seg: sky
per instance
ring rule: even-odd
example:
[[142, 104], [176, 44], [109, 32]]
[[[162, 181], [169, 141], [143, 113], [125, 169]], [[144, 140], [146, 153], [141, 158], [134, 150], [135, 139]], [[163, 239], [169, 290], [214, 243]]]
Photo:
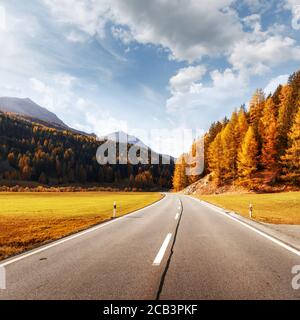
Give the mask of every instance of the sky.
[[[0, 0], [0, 96], [27, 97], [55, 113], [69, 126], [102, 136], [119, 130], [138, 135], [144, 142], [157, 151], [177, 156], [188, 147], [193, 137], [188, 134], [185, 143], [179, 143], [181, 133], [190, 130], [207, 130], [211, 123], [221, 119], [243, 104], [247, 104], [256, 88], [263, 88], [267, 94], [273, 91], [277, 85], [286, 83], [289, 75], [300, 67], [300, 0], [279, 0], [275, 1], [247, 0], [242, 1], [220, 0], [205, 1], [195, 0], [57, 0]], [[152, 132], [160, 132], [159, 137]]]

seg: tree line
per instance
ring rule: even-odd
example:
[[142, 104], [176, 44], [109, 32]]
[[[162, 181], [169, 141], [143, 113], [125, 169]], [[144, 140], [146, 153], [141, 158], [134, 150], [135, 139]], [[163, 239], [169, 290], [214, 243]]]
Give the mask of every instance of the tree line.
[[[287, 85], [279, 85], [273, 94], [266, 96], [261, 89], [256, 90], [250, 101], [248, 110], [243, 106], [233, 112], [230, 119], [214, 122], [204, 136], [204, 150], [205, 168], [204, 175], [210, 174], [211, 179], [218, 185], [234, 183], [243, 185], [251, 188], [255, 177], [260, 173], [266, 173], [270, 178], [270, 182], [296, 185], [300, 185], [300, 70], [290, 75]], [[184, 153], [176, 164], [173, 179], [173, 188], [178, 191], [198, 180], [202, 176], [187, 176], [185, 172], [187, 165], [184, 159], [188, 156]]]
[[170, 188], [172, 184], [171, 179], [174, 168], [174, 163], [172, 162], [168, 165], [160, 163], [156, 165], [146, 164], [130, 165], [132, 164], [99, 165], [96, 159], [96, 150], [102, 142], [93, 137], [74, 133], [69, 131], [62, 131], [29, 121], [20, 117], [10, 114], [4, 113], [0, 113], [0, 180], [4, 183], [7, 181], [29, 181], [37, 182], [43, 185], [51, 185], [90, 184], [123, 186], [132, 189], [153, 189]]

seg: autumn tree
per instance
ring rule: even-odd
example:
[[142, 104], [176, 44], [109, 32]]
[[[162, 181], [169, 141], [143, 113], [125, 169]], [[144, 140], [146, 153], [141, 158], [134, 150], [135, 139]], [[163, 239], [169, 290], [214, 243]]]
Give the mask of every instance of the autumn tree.
[[219, 132], [223, 129], [223, 124], [219, 121], [212, 123], [207, 133], [205, 134], [204, 139], [204, 165], [205, 169], [204, 173], [206, 174], [209, 173], [210, 169], [209, 162], [209, 149], [210, 145], [214, 140]]
[[261, 162], [264, 168], [269, 169], [275, 169], [277, 162], [277, 154], [278, 156], [277, 147], [278, 143], [277, 138], [278, 140], [278, 134], [276, 117], [276, 113], [277, 113], [275, 104], [271, 96], [266, 101], [261, 121], [262, 129], [262, 143]]
[[235, 133], [237, 141], [237, 144], [238, 148], [240, 147], [243, 140], [247, 131], [249, 126], [247, 116], [246, 110], [242, 107], [241, 107], [238, 113], [237, 118], [237, 122], [235, 128]]
[[185, 159], [185, 155], [183, 153], [177, 160], [175, 164], [175, 166], [173, 178], [173, 188], [175, 191], [179, 191], [185, 188], [188, 184], [188, 177], [186, 174], [186, 169], [187, 167]]
[[261, 116], [262, 118], [265, 102], [265, 97], [264, 93], [262, 89], [257, 89], [259, 90], [256, 90], [250, 101], [249, 106], [249, 121], [254, 131], [255, 136], [258, 146], [258, 151], [262, 150], [261, 149], [262, 140], [261, 134], [262, 136], [262, 129]]
[[231, 120], [222, 131], [221, 135], [222, 151], [222, 161], [221, 161], [223, 172], [223, 178], [231, 180], [235, 178], [236, 176], [237, 149], [237, 138], [235, 132], [235, 128], [237, 121], [237, 117], [235, 112]]
[[39, 180], [39, 183], [43, 184], [47, 184], [48, 181], [45, 173], [43, 172], [42, 172], [39, 177], [38, 182]]
[[[202, 170], [205, 168], [201, 167], [204, 165], [204, 137], [200, 137], [195, 140], [194, 141], [190, 150], [187, 154], [186, 157], [187, 166], [188, 180], [188, 184], [192, 184], [200, 179], [200, 177], [203, 173]], [[199, 172], [200, 170], [201, 169], [201, 172]]]
[[32, 171], [32, 169], [30, 165], [30, 159], [28, 155], [22, 155], [19, 160], [18, 167], [19, 165], [21, 176], [21, 178], [26, 181], [31, 179]]
[[242, 143], [241, 149], [238, 155], [238, 170], [239, 176], [243, 179], [249, 179], [257, 169], [257, 162], [258, 146], [255, 135], [254, 130], [252, 126], [249, 126], [249, 127]]
[[212, 172], [215, 180], [217, 184], [220, 184], [222, 180], [223, 176], [223, 169], [222, 165], [223, 155], [222, 143], [221, 132], [217, 134], [217, 135], [213, 142], [210, 144], [209, 149], [209, 154], [208, 159], [210, 172]]
[[300, 96], [300, 70], [297, 70], [299, 71], [293, 73], [289, 78], [288, 81], [288, 85], [291, 87], [292, 91], [292, 97], [294, 105], [298, 100], [299, 102]]
[[257, 89], [253, 95], [251, 99], [249, 104], [249, 108], [250, 122], [254, 130], [257, 129], [254, 127], [257, 127], [260, 119], [262, 115], [264, 103], [265, 101], [265, 97], [264, 93], [262, 89]]
[[286, 153], [282, 158], [282, 162], [284, 167], [283, 171], [284, 173], [283, 177], [287, 180], [294, 182], [299, 185], [300, 183], [300, 107], [298, 107], [298, 111], [295, 118], [293, 125], [289, 134], [288, 133], [289, 142], [289, 147], [286, 152]]
[[282, 87], [279, 98], [279, 103], [278, 122], [278, 146], [279, 156], [284, 154], [288, 144], [288, 133], [292, 125], [292, 124], [296, 110], [296, 106], [293, 101], [293, 90], [291, 86], [287, 85]]

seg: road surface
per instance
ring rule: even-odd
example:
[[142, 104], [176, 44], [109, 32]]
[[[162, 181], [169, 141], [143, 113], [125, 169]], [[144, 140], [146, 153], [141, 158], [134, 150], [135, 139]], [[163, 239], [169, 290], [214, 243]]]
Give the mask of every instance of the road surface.
[[294, 275], [291, 272], [293, 265], [300, 265], [300, 255], [282, 246], [229, 217], [188, 196], [173, 194], [167, 194], [163, 200], [139, 211], [63, 240], [0, 263], [0, 268], [6, 271], [6, 290], [0, 290], [0, 299], [185, 299], [300, 299], [300, 290], [294, 290], [290, 284]]

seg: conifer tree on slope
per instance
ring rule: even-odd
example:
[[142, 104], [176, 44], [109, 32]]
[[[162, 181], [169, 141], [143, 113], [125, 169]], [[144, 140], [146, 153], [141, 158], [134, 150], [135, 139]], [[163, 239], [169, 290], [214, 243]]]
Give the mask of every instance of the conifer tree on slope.
[[255, 135], [254, 130], [252, 126], [249, 126], [249, 127], [242, 143], [241, 149], [238, 155], [238, 170], [239, 176], [243, 179], [251, 178], [252, 174], [257, 171], [257, 162], [258, 146]]
[[221, 135], [222, 143], [222, 151], [223, 149], [222, 159], [224, 175], [224, 179], [229, 180], [234, 179], [236, 176], [237, 149], [237, 141], [235, 133], [235, 128], [237, 120], [237, 116], [233, 116], [231, 120], [222, 131]]
[[178, 158], [176, 162], [175, 167], [173, 178], [173, 187], [175, 191], [179, 191], [183, 189], [187, 186], [188, 186], [188, 177], [186, 174], [186, 168], [185, 153]]
[[276, 116], [276, 107], [271, 97], [266, 101], [262, 119], [261, 118], [262, 126], [262, 140], [263, 144], [262, 147], [261, 162], [264, 168], [271, 170], [275, 170], [277, 164], [278, 156], [277, 158], [278, 152], [277, 153], [278, 140], [278, 136]]
[[208, 154], [209, 152], [208, 160], [210, 172], [212, 172], [215, 180], [217, 184], [220, 184], [222, 180], [223, 176], [223, 152], [222, 145], [221, 132], [219, 132], [213, 142], [210, 144]]
[[196, 160], [198, 150], [197, 149], [197, 141], [194, 141], [192, 145], [191, 149], [187, 156], [191, 161], [190, 164], [188, 167], [190, 174], [187, 178], [188, 178], [188, 184], [192, 184], [197, 181], [198, 181], [200, 177], [198, 173], [197, 173], [195, 169], [196, 167], [196, 163], [192, 163], [191, 162], [195, 162], [193, 161]]
[[237, 123], [235, 128], [237, 141], [238, 148], [240, 147], [243, 140], [247, 131], [249, 126], [246, 112], [243, 107], [241, 107], [238, 113], [238, 116]]
[[284, 177], [288, 180], [297, 184], [300, 185], [300, 107], [298, 107], [298, 111], [294, 120], [294, 122], [290, 132], [288, 136], [289, 138], [289, 147], [286, 152], [286, 154], [282, 158], [282, 162], [284, 166]]
[[291, 128], [296, 110], [296, 106], [293, 102], [293, 91], [292, 86], [286, 85], [282, 87], [279, 98], [280, 102], [279, 102], [278, 125], [278, 150], [280, 155], [283, 155], [285, 153], [288, 143], [288, 133]]
[[257, 89], [251, 99], [249, 106], [250, 106], [249, 113], [250, 123], [254, 131], [255, 137], [258, 144], [258, 150], [260, 154], [262, 143], [262, 133], [261, 118], [263, 114], [264, 107], [265, 101], [265, 97], [264, 93], [262, 89]]

